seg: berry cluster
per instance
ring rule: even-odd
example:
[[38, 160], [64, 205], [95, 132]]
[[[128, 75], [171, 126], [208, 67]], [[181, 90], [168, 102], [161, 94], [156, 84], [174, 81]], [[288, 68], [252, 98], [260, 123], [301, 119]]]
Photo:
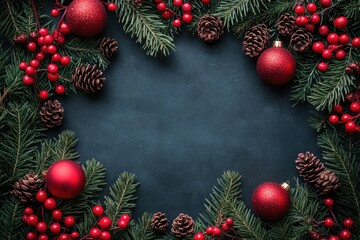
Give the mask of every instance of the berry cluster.
[[[312, 51], [317, 54], [321, 54], [323, 61], [320, 62], [317, 67], [319, 71], [324, 72], [328, 70], [329, 66], [328, 62], [334, 57], [338, 60], [345, 60], [347, 53], [345, 51], [352, 47], [356, 48], [360, 48], [360, 37], [355, 37], [351, 39], [350, 35], [346, 32], [346, 28], [348, 24], [348, 18], [344, 16], [339, 16], [333, 20], [334, 31], [330, 31], [329, 25], [323, 24], [318, 27], [318, 34], [326, 39], [326, 41], [315, 41], [312, 46]], [[295, 22], [297, 26], [304, 27], [309, 31], [314, 32], [317, 25], [319, 25], [322, 19], [321, 18], [323, 11], [332, 6], [332, 0], [320, 0], [320, 5], [324, 8], [321, 13], [318, 10], [318, 6], [313, 2], [308, 3], [306, 6], [300, 4], [296, 5], [294, 11], [298, 16]], [[341, 31], [339, 33], [335, 31]]]
[[217, 238], [223, 235], [234, 238], [236, 239], [236, 235], [235, 237], [227, 233], [230, 231], [232, 231], [235, 235], [234, 227], [233, 229], [234, 223], [232, 218], [228, 218], [222, 223], [221, 228], [217, 226], [211, 226], [207, 227], [204, 233], [200, 232], [199, 232], [195, 234], [193, 239], [196, 240], [204, 240], [206, 239], [206, 235]]
[[[177, 13], [170, 9], [164, 1], [165, 0], [154, 0], [157, 10], [159, 10], [162, 14], [162, 18], [165, 19], [169, 19], [173, 17], [174, 15], [175, 19], [172, 21], [172, 25], [176, 28], [179, 28], [182, 24], [183, 23], [189, 24], [193, 21], [192, 8], [192, 4], [191, 6], [190, 2], [183, 3], [183, 0], [173, 0], [173, 6], [179, 8], [181, 7], [182, 13], [182, 15], [177, 14]], [[212, 1], [210, 0], [201, 0], [202, 4], [206, 5], [210, 3]]]

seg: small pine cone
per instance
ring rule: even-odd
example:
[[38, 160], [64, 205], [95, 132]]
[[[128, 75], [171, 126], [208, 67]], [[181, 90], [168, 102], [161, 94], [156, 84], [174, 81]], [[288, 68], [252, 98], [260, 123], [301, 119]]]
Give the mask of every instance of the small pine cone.
[[151, 225], [153, 230], [159, 232], [165, 232], [167, 230], [168, 226], [168, 221], [165, 214], [166, 213], [158, 212], [154, 214], [152, 218], [152, 222]]
[[316, 240], [321, 240], [321, 234], [318, 232], [313, 230], [309, 230], [309, 234], [311, 238], [311, 239]]
[[245, 34], [243, 42], [243, 49], [245, 52], [245, 54], [251, 57], [255, 57], [259, 55], [267, 45], [270, 38], [269, 30], [265, 24], [259, 24], [250, 28]]
[[29, 173], [14, 183], [12, 192], [11, 193], [19, 200], [23, 203], [28, 203], [35, 202], [36, 200], [36, 196], [37, 192], [43, 188], [44, 184], [44, 180], [40, 178], [39, 177], [39, 176], [33, 173]]
[[339, 180], [337, 175], [331, 171], [327, 169], [321, 173], [318, 178], [315, 184], [315, 185], [318, 189], [318, 193], [323, 195], [331, 193], [337, 190], [340, 186]]
[[299, 174], [303, 179], [305, 181], [312, 184], [315, 184], [318, 179], [319, 175], [325, 170], [324, 164], [314, 156], [315, 155], [309, 152], [304, 153], [300, 153], [299, 152], [298, 157], [295, 161], [296, 165], [296, 168], [299, 172]]
[[192, 218], [192, 217], [189, 216], [183, 213], [180, 213], [177, 218], [173, 220], [171, 231], [177, 238], [184, 238], [188, 237], [192, 235], [194, 231], [194, 228], [195, 224]]
[[300, 28], [293, 33], [290, 40], [290, 44], [293, 49], [298, 52], [303, 52], [309, 49], [313, 40], [313, 34], [308, 31], [302, 28]]
[[220, 37], [224, 32], [224, 25], [220, 17], [215, 16], [210, 14], [205, 14], [207, 15], [202, 16], [199, 21], [197, 25], [197, 30], [198, 36], [202, 39], [207, 42], [212, 42], [220, 38]]
[[131, 0], [133, 1], [130, 0], [132, 5], [136, 6], [137, 7], [141, 7], [142, 5], [142, 0]]
[[352, 62], [354, 63], [350, 63], [348, 66], [348, 67], [345, 68], [345, 73], [349, 75], [353, 75], [355, 74], [360, 75], [360, 63]]
[[118, 51], [118, 43], [115, 39], [108, 37], [104, 37], [100, 45], [100, 50], [103, 55], [107, 58], [109, 59], [110, 58]]
[[64, 109], [61, 105], [61, 103], [57, 100], [51, 101], [53, 100], [48, 100], [50, 101], [45, 102], [42, 107], [40, 111], [40, 116], [42, 121], [45, 125], [46, 127], [51, 128], [61, 125], [63, 119]]
[[72, 76], [72, 80], [76, 88], [77, 88], [86, 92], [87, 93], [94, 93], [98, 91], [103, 87], [103, 83], [106, 79], [102, 77], [103, 72], [94, 65], [91, 66], [90, 64], [85, 65], [85, 66], [81, 64], [80, 66], [76, 68], [75, 72]]
[[18, 34], [20, 35], [15, 36], [13, 40], [14, 43], [21, 44], [26, 44], [28, 42], [28, 38], [27, 35], [23, 34]]
[[31, 32], [29, 35], [30, 41], [36, 42], [38, 38], [38, 36], [37, 32]]
[[284, 13], [286, 14], [281, 15], [278, 20], [277, 23], [277, 28], [280, 34], [284, 36], [288, 36], [294, 33], [294, 32], [296, 28], [295, 21], [295, 17], [288, 13]]

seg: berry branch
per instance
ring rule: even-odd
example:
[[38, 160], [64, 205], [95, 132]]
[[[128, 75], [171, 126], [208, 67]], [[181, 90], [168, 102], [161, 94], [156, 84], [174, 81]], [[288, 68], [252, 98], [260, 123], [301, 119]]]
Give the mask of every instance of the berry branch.
[[35, 17], [36, 25], [37, 29], [40, 29], [40, 23], [38, 14], [34, 0], [30, 0], [33, 11], [34, 17]]

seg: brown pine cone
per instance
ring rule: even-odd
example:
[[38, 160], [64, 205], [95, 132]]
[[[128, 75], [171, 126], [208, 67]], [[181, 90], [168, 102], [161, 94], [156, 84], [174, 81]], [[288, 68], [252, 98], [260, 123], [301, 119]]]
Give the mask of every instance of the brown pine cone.
[[87, 93], [94, 93], [98, 91], [103, 87], [103, 83], [106, 79], [102, 77], [103, 72], [94, 65], [91, 66], [90, 64], [85, 65], [85, 66], [81, 64], [80, 66], [76, 68], [75, 72], [72, 76], [72, 80], [75, 87], [86, 92]]
[[351, 63], [347, 66], [345, 70], [346, 74], [350, 75], [354, 75], [356, 74], [360, 75], [360, 63], [352, 62], [354, 63]]
[[313, 230], [309, 230], [309, 234], [311, 238], [311, 239], [316, 240], [321, 240], [322, 238], [321, 239], [321, 234], [318, 232]]
[[142, 0], [131, 0], [133, 1], [130, 0], [132, 5], [136, 6], [137, 7], [141, 7], [142, 5]]
[[199, 21], [197, 25], [197, 30], [198, 36], [202, 39], [207, 42], [212, 42], [220, 38], [220, 37], [224, 32], [224, 25], [220, 17], [215, 16], [210, 14], [205, 14], [207, 15], [202, 16]]
[[270, 38], [269, 30], [265, 24], [259, 24], [250, 28], [245, 34], [243, 42], [243, 49], [245, 52], [245, 54], [251, 57], [255, 57], [259, 55], [267, 45]]
[[28, 38], [27, 35], [23, 34], [18, 34], [20, 35], [15, 36], [13, 40], [14, 43], [22, 44], [26, 44], [28, 42]]
[[293, 33], [290, 40], [290, 44], [293, 49], [298, 52], [303, 52], [309, 49], [311, 45], [313, 38], [313, 34], [308, 31], [302, 28], [299, 28], [299, 29], [294, 32], [296, 33]]
[[51, 101], [53, 100], [48, 100], [50, 101], [45, 102], [42, 107], [40, 111], [40, 116], [42, 121], [45, 125], [46, 127], [51, 128], [61, 125], [63, 119], [64, 109], [61, 105], [61, 103], [57, 100]]
[[327, 169], [321, 173], [318, 178], [315, 184], [315, 185], [318, 189], [318, 193], [322, 195], [328, 194], [333, 192], [337, 190], [340, 186], [340, 183], [338, 178], [336, 174], [331, 171]]
[[190, 236], [193, 234], [194, 230], [195, 223], [191, 217], [183, 213], [180, 213], [177, 218], [173, 220], [171, 231], [177, 238], [185, 238]]
[[37, 192], [43, 188], [44, 184], [44, 180], [34, 173], [28, 173], [23, 177], [16, 181], [13, 186], [13, 190], [11, 192], [15, 197], [23, 203], [28, 203], [35, 202], [36, 200], [36, 196]]
[[303, 179], [305, 181], [312, 184], [315, 184], [318, 179], [319, 175], [325, 170], [324, 164], [314, 156], [315, 155], [309, 152], [304, 153], [300, 153], [299, 152], [298, 157], [295, 161], [296, 165], [296, 168], [299, 172], [299, 174]]
[[100, 50], [103, 55], [107, 58], [109, 59], [110, 58], [118, 51], [118, 43], [116, 40], [116, 39], [108, 37], [104, 37], [100, 45]]
[[277, 23], [277, 28], [280, 34], [284, 36], [288, 36], [294, 33], [294, 32], [296, 28], [295, 21], [295, 17], [288, 13], [284, 13], [286, 14], [281, 15], [278, 20]]
[[166, 213], [158, 212], [154, 214], [152, 218], [152, 222], [151, 225], [153, 230], [156, 231], [161, 232], [165, 232], [167, 230], [168, 226], [168, 221], [165, 214]]

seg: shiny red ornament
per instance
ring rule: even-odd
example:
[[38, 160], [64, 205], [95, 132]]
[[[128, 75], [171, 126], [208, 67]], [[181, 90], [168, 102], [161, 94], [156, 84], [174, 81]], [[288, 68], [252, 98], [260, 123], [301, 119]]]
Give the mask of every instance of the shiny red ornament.
[[258, 186], [253, 193], [252, 198], [252, 205], [256, 215], [263, 219], [268, 220], [276, 220], [281, 218], [285, 216], [290, 206], [290, 196], [288, 191], [289, 189], [289, 185], [285, 183], [284, 184], [280, 184], [273, 182], [267, 182]]
[[49, 167], [46, 177], [46, 185], [50, 193], [56, 197], [64, 199], [70, 199], [75, 197], [81, 193], [85, 186], [86, 178], [84, 171], [81, 166], [77, 163], [73, 161], [69, 160], [59, 160]]
[[275, 41], [273, 47], [266, 50], [260, 55], [257, 61], [257, 71], [261, 79], [267, 83], [275, 86], [284, 84], [290, 81], [293, 77], [296, 71], [296, 63], [295, 59], [291, 53], [287, 50], [282, 47], [282, 43], [279, 41]]
[[82, 37], [91, 37], [96, 35], [100, 33], [104, 29], [107, 17], [105, 8], [103, 4], [100, 0], [75, 0], [70, 3], [67, 9], [66, 18], [69, 25], [72, 31], [76, 34]]

